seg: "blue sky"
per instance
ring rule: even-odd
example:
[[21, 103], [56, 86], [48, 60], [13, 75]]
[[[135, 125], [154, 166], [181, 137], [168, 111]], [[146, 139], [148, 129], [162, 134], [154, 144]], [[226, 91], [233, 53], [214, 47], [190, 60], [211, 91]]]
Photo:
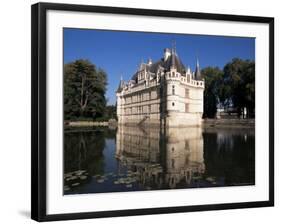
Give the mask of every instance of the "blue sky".
[[68, 63], [78, 59], [88, 59], [97, 66], [105, 70], [108, 75], [108, 89], [106, 95], [109, 104], [115, 104], [115, 91], [119, 83], [122, 74], [124, 80], [129, 80], [136, 70], [141, 61], [147, 62], [148, 58], [151, 58], [153, 62], [159, 60], [163, 55], [163, 48], [172, 48], [172, 43], [176, 42], [176, 51], [184, 64], [189, 66], [194, 70], [197, 55], [198, 56], [201, 68], [209, 66], [217, 66], [221, 68], [235, 57], [254, 60], [255, 58], [255, 38], [247, 38], [216, 36], [198, 35], [176, 34], [150, 33], [140, 32], [109, 31], [80, 29], [64, 28], [64, 63]]

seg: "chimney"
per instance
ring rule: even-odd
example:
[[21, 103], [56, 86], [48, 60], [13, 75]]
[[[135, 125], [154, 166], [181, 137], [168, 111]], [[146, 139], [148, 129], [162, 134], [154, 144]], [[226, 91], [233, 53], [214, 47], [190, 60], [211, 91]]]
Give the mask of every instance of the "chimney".
[[171, 50], [167, 48], [165, 48], [164, 51], [164, 61], [166, 61], [171, 54]]

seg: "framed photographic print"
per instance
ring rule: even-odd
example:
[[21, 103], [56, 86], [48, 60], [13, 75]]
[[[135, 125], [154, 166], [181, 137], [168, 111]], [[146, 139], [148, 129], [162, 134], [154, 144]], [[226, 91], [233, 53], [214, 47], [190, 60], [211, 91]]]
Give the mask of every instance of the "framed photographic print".
[[39, 3], [32, 6], [32, 218], [38, 221], [45, 221], [197, 211], [274, 206], [274, 18], [143, 9], [45, 3]]

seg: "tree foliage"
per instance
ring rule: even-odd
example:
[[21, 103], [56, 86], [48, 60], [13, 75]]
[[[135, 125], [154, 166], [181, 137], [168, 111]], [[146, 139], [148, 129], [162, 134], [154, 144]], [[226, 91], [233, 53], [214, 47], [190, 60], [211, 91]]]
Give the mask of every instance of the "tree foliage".
[[107, 74], [102, 69], [98, 68], [88, 60], [80, 59], [70, 63], [64, 65], [64, 111], [65, 119], [81, 118], [86, 117], [94, 119], [102, 116], [104, 110], [106, 106], [106, 100], [105, 96], [107, 83]]
[[203, 116], [206, 117], [214, 117], [216, 113], [217, 105], [219, 98], [221, 94], [221, 85], [223, 85], [222, 80], [223, 76], [223, 72], [217, 67], [206, 67], [206, 68], [202, 70], [202, 74], [205, 80], [204, 102], [204, 112]]
[[222, 70], [217, 67], [208, 67], [202, 70], [202, 74], [205, 80], [204, 103], [204, 117], [214, 118], [216, 113], [216, 108], [220, 105], [227, 109], [229, 107], [236, 108], [239, 116], [240, 116], [242, 109], [245, 108], [247, 109], [247, 117], [254, 117], [255, 99], [255, 62], [253, 61], [234, 58], [231, 62], [227, 63]]
[[242, 108], [247, 108], [247, 116], [251, 116], [254, 112], [255, 102], [255, 62], [248, 60], [243, 60], [236, 58], [229, 63], [225, 65], [224, 70], [224, 79], [225, 85], [230, 87], [224, 93], [226, 99], [231, 99], [234, 107], [236, 107], [239, 114], [240, 115]]

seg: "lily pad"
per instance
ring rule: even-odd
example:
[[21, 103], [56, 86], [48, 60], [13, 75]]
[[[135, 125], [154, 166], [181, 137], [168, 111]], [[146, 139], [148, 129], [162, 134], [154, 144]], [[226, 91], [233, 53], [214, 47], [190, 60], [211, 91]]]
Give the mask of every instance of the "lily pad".
[[87, 171], [84, 170], [77, 170], [79, 171], [75, 171], [75, 174], [79, 176], [80, 175], [81, 175]]
[[97, 182], [99, 183], [103, 183], [104, 181], [104, 179], [98, 179]]
[[65, 180], [68, 181], [69, 181], [77, 179], [79, 177], [73, 176], [70, 177]]
[[64, 174], [64, 178], [68, 178], [72, 176], [72, 173], [66, 173], [68, 174]]
[[212, 177], [208, 177], [207, 176], [206, 181], [213, 182], [216, 180]]
[[81, 181], [82, 180], [86, 180], [87, 178], [87, 176], [80, 176]]
[[69, 191], [71, 189], [67, 186], [64, 186], [64, 191]]

